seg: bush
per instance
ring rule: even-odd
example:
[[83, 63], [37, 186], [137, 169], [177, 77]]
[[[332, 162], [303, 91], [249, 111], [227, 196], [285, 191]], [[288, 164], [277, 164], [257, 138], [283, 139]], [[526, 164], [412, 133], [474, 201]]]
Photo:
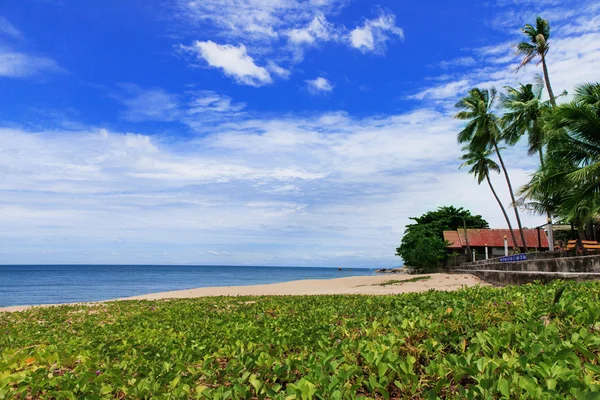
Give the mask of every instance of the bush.
[[225, 399], [270, 398], [274, 399], [435, 398], [508, 398], [531, 399], [598, 398], [600, 383], [600, 284], [596, 282], [578, 283], [557, 283], [547, 286], [539, 284], [505, 288], [475, 287], [454, 292], [433, 291], [393, 296], [230, 297], [150, 301], [111, 302], [95, 306], [66, 306], [31, 309], [22, 313], [0, 314], [0, 399], [73, 399]]

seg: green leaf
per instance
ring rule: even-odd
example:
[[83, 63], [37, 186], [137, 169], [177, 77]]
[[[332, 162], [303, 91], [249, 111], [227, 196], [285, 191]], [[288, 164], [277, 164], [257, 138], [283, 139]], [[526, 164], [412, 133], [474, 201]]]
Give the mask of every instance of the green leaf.
[[498, 389], [502, 395], [506, 397], [506, 398], [510, 398], [510, 385], [509, 381], [501, 377], [498, 381]]

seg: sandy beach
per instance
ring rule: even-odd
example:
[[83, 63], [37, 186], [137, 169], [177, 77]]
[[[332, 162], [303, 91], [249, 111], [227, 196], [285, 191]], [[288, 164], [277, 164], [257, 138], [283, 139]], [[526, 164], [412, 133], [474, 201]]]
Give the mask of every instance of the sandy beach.
[[[153, 300], [218, 296], [253, 296], [276, 295], [317, 295], [350, 294], [381, 295], [427, 291], [431, 289], [449, 291], [456, 290], [464, 286], [489, 285], [473, 275], [465, 274], [442, 274], [408, 275], [396, 275], [358, 276], [333, 279], [313, 280], [301, 280], [263, 285], [243, 286], [211, 287], [149, 294], [106, 301], [147, 300]], [[15, 312], [38, 306], [15, 306], [0, 308], [0, 312]], [[423, 276], [430, 276], [430, 279], [413, 282], [394, 283], [390, 281], [404, 281]], [[98, 304], [98, 302], [76, 304]], [[388, 281], [389, 285], [383, 285]]]

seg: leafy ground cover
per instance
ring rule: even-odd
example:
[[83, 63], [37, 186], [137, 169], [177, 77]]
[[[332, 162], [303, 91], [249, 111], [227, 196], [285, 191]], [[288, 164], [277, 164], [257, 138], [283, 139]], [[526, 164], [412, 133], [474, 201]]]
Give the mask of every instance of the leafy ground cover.
[[208, 298], [165, 301], [129, 301], [93, 306], [67, 306], [31, 309], [22, 313], [0, 314], [0, 398], [112, 399], [257, 398], [289, 399], [414, 398], [598, 398], [600, 387], [600, 369], [598, 356], [600, 349], [600, 284], [593, 282], [576, 284], [558, 282], [551, 285], [532, 285], [504, 288], [476, 287], [455, 292], [431, 292], [390, 296], [333, 296], [226, 298]]

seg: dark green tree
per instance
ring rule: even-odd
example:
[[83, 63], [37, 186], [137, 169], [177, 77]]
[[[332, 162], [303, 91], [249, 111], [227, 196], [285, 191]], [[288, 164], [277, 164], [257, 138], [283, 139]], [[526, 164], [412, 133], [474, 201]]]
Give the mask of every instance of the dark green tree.
[[470, 211], [452, 206], [446, 206], [426, 213], [419, 217], [409, 218], [416, 223], [407, 225], [401, 244], [397, 249], [397, 255], [403, 258], [405, 264], [418, 270], [428, 270], [436, 267], [447, 258], [446, 243], [443, 238], [443, 231], [461, 229], [466, 221], [467, 228], [477, 228], [482, 229], [489, 228], [489, 224], [479, 215], [472, 215]]

